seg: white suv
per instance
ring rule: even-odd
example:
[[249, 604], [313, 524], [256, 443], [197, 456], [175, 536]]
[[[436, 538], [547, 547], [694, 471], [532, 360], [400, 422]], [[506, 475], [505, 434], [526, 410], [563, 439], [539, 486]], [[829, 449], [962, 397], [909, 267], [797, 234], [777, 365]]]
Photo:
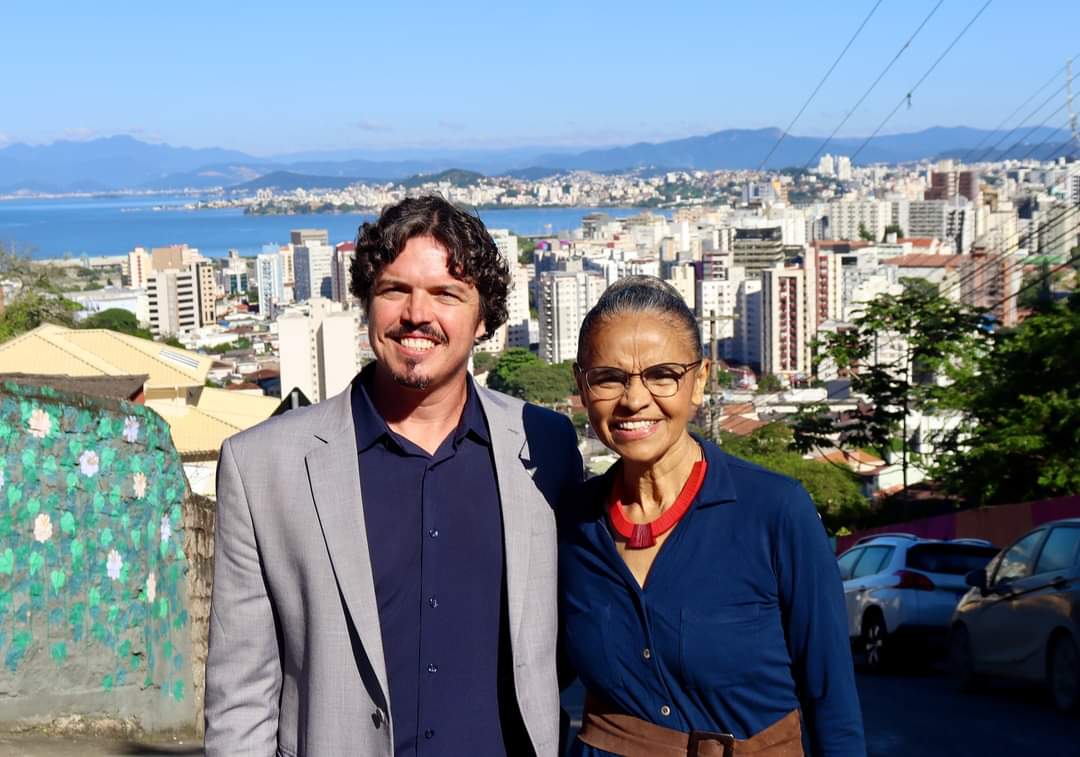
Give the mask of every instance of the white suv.
[[901, 642], [916, 642], [938, 651], [945, 651], [951, 618], [959, 600], [970, 588], [965, 581], [965, 574], [984, 567], [999, 551], [985, 540], [961, 539], [945, 541], [921, 539], [911, 534], [878, 534], [861, 540], [838, 558], [847, 608], [849, 635], [856, 650], [864, 653], [866, 666], [874, 672], [888, 668]]

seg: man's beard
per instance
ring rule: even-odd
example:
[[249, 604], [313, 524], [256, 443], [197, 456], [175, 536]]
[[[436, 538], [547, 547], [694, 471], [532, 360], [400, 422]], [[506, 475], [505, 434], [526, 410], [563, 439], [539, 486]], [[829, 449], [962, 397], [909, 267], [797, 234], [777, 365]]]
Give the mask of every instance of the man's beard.
[[[393, 379], [398, 385], [409, 389], [421, 391], [428, 390], [433, 380], [429, 377], [416, 373], [419, 361], [405, 359], [405, 372], [391, 371]], [[449, 341], [444, 333], [428, 324], [422, 324], [416, 325], [407, 324], [388, 332], [387, 336], [392, 339], [397, 340], [409, 334], [419, 333], [430, 338], [440, 345], [446, 345]]]
[[417, 363], [413, 361], [406, 361], [406, 366], [404, 374], [393, 370], [392, 375], [395, 382], [399, 385], [409, 389], [421, 391], [428, 389], [431, 384], [431, 378], [416, 373]]

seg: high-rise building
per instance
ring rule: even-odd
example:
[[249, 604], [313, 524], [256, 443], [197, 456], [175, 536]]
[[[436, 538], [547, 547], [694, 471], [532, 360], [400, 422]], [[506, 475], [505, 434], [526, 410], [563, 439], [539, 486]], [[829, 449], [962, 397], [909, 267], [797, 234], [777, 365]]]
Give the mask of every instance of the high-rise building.
[[294, 292], [295, 300], [299, 302], [318, 297], [333, 299], [333, 286], [332, 265], [334, 249], [324, 242], [316, 240], [309, 240], [303, 245], [294, 246], [294, 259], [295, 281]]
[[827, 238], [834, 240], [861, 240], [863, 231], [871, 237], [873, 241], [879, 241], [883, 238], [885, 231], [891, 220], [892, 205], [888, 200], [843, 200], [828, 203], [828, 229]]
[[805, 376], [810, 374], [809, 327], [809, 316], [806, 309], [805, 272], [802, 268], [778, 267], [762, 272], [761, 288], [762, 334], [761, 368], [763, 372], [790, 377]]
[[699, 321], [702, 344], [706, 355], [713, 359], [721, 358], [732, 359], [736, 357], [735, 335], [736, 329], [736, 315], [739, 289], [745, 277], [745, 271], [740, 267], [720, 269], [714, 278], [697, 280], [695, 298], [697, 306], [695, 312]]
[[516, 263], [511, 269], [512, 277], [512, 284], [507, 300], [508, 319], [507, 323], [506, 346], [511, 348], [516, 347], [526, 348], [530, 347], [529, 330], [530, 313], [529, 306], [529, 291], [531, 266]]
[[343, 310], [340, 304], [324, 298], [316, 297], [277, 319], [281, 372], [281, 384], [283, 397], [294, 388], [300, 388], [312, 402], [320, 401], [344, 390], [361, 367], [360, 326], [359, 310]]
[[587, 312], [598, 300], [606, 285], [604, 276], [589, 272], [568, 272], [557, 271], [540, 274], [538, 305], [540, 328], [540, 345], [539, 356], [545, 361], [552, 364], [577, 359], [579, 329]]
[[817, 169], [818, 173], [825, 176], [835, 176], [835, 164], [833, 156], [827, 153], [820, 157]]
[[153, 258], [143, 247], [137, 247], [128, 254], [128, 265], [129, 287], [136, 289], [146, 288], [150, 277], [154, 271]]
[[736, 296], [735, 329], [735, 341], [731, 356], [734, 361], [757, 368], [761, 367], [762, 341], [762, 282], [760, 278], [754, 279], [746, 278], [740, 282]]
[[499, 251], [511, 269], [518, 263], [518, 238], [506, 229], [488, 229], [489, 232]]
[[355, 305], [359, 305], [351, 293], [351, 267], [355, 249], [355, 242], [343, 242], [335, 246], [332, 258], [331, 283], [331, 299], [342, 304], [347, 309]]
[[152, 248], [151, 253], [153, 268], [156, 272], [168, 269], [182, 269], [194, 263], [206, 260], [196, 248], [192, 248], [185, 244], [156, 248]]
[[275, 251], [258, 255], [256, 261], [257, 286], [259, 295], [259, 312], [271, 319], [275, 318], [278, 312], [285, 304], [282, 265], [282, 257]]
[[736, 230], [734, 240], [732, 244], [733, 264], [744, 268], [748, 278], [758, 278], [763, 270], [769, 269], [784, 262], [783, 240], [781, 227], [767, 227], [763, 228], [742, 228]]
[[851, 159], [847, 156], [837, 156], [836, 161], [836, 176], [841, 181], [850, 181], [853, 177]]
[[174, 336], [215, 322], [216, 314], [215, 291], [213, 268], [210, 263], [196, 263], [182, 268], [169, 268], [154, 272], [147, 281], [150, 329], [153, 334], [160, 336]]
[[290, 242], [295, 247], [303, 246], [311, 242], [319, 242], [325, 245], [329, 246], [329, 237], [327, 229], [323, 229], [305, 228], [290, 231]]
[[925, 193], [924, 200], [951, 200], [959, 197], [963, 197], [972, 202], [977, 202], [979, 193], [978, 174], [971, 170], [957, 170], [951, 161], [942, 161], [930, 175], [930, 187]]
[[690, 309], [695, 311], [697, 289], [696, 284], [696, 267], [693, 262], [671, 265], [665, 281], [678, 291]]

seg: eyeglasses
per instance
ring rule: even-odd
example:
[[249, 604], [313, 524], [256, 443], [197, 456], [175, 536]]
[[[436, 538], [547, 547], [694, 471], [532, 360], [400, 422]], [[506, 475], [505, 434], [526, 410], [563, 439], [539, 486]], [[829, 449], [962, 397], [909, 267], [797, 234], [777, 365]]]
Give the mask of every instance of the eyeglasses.
[[678, 393], [681, 379], [689, 372], [703, 362], [699, 360], [691, 363], [663, 363], [650, 366], [638, 373], [630, 373], [618, 368], [601, 366], [587, 369], [575, 366], [576, 370], [584, 377], [586, 386], [590, 393], [595, 399], [608, 400], [620, 398], [628, 390], [632, 377], [638, 376], [647, 390], [655, 397], [660, 398], [671, 397]]

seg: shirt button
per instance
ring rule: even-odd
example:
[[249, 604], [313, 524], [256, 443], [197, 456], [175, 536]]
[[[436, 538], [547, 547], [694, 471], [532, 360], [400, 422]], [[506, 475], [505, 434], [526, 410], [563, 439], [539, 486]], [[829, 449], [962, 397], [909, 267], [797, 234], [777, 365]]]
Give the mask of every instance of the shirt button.
[[427, 729], [424, 734], [425, 738], [427, 739], [431, 739], [435, 736], [435, 731], [432, 729]]
[[382, 712], [378, 710], [371, 714], [371, 718], [376, 729], [379, 729], [383, 723], [383, 717]]
[[671, 712], [671, 708], [666, 704], [660, 707], [660, 714], [664, 717], [670, 716]]
[[438, 601], [436, 597], [430, 597], [428, 601], [430, 607], [433, 608], [437, 608], [438, 606]]
[[428, 672], [433, 674], [438, 672], [438, 667], [436, 664], [432, 663], [430, 664], [429, 664], [427, 668]]
[[646, 660], [650, 660], [651, 658], [651, 651], [647, 646], [645, 649], [644, 647], [642, 654], [644, 659]]
[[437, 528], [433, 528], [429, 529], [428, 533], [431, 538], [437, 538], [439, 534], [439, 532]]

